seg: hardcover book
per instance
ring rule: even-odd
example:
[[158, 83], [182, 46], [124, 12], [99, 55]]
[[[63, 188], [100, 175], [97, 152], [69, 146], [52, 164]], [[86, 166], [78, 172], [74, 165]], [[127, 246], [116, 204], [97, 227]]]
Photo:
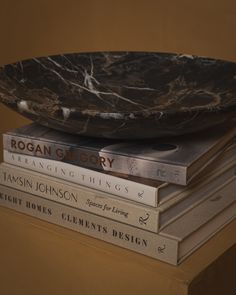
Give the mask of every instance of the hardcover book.
[[174, 265], [178, 264], [204, 243], [212, 236], [235, 218], [235, 212], [236, 208], [235, 199], [235, 192], [236, 183], [234, 178], [232, 181], [216, 192], [198, 206], [191, 210], [176, 221], [172, 223], [159, 233], [153, 233], [121, 223], [61, 204], [1, 185], [0, 188], [0, 205], [35, 217], [79, 232], [137, 252]]
[[223, 125], [218, 128], [216, 132], [210, 132], [207, 130], [197, 133], [176, 137], [139, 141], [122, 141], [103, 139], [87, 138], [56, 131], [34, 123], [8, 132], [3, 135], [4, 149], [14, 152], [71, 163], [76, 165], [99, 170], [119, 173], [136, 176], [144, 178], [185, 185], [203, 170], [218, 154], [222, 152], [227, 144], [236, 134], [236, 128], [229, 125]]
[[[14, 153], [4, 150], [4, 161], [7, 163], [48, 175], [74, 183], [101, 191], [147, 205], [155, 207], [166, 202], [179, 194], [183, 193], [186, 195], [192, 194], [194, 188], [196, 187], [200, 188], [200, 186], [207, 182], [212, 183], [213, 186], [216, 185], [214, 178], [219, 174], [217, 173], [225, 170], [226, 165], [231, 164], [235, 161], [236, 145], [234, 141], [232, 141], [225, 150], [208, 165], [188, 186], [185, 186], [156, 181], [154, 186], [154, 181], [150, 185], [139, 182], [140, 178], [121, 175], [109, 174], [85, 168], [72, 164], [67, 163], [60, 161], [47, 159], [39, 157]], [[217, 186], [225, 179], [217, 177]], [[208, 187], [210, 191], [212, 189], [209, 183]]]
[[91, 189], [39, 173], [4, 163], [0, 164], [0, 184], [25, 192], [67, 205], [79, 209], [118, 221], [127, 224], [153, 232], [158, 232], [163, 228], [196, 206], [222, 187], [229, 183], [235, 175], [235, 170], [236, 158], [234, 161], [229, 163], [223, 167], [210, 177], [205, 179], [200, 185], [192, 186], [163, 204], [155, 208], [120, 198], [116, 196]]

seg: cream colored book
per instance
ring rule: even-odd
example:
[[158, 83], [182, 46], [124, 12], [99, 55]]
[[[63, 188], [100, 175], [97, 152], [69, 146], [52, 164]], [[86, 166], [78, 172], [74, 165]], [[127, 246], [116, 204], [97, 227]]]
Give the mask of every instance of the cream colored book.
[[196, 133], [175, 137], [164, 138], [160, 139], [132, 141], [124, 141], [81, 137], [61, 132], [33, 123], [8, 132], [3, 135], [3, 141], [4, 149], [13, 152], [70, 163], [75, 165], [102, 171], [113, 172], [136, 176], [171, 183], [185, 185], [193, 179], [211, 163], [212, 159], [222, 152], [227, 144], [236, 134], [236, 128], [229, 124], [218, 126], [217, 132], [210, 133], [206, 130]]
[[67, 205], [76, 208], [118, 221], [130, 225], [154, 232], [158, 232], [168, 224], [201, 202], [232, 179], [235, 174], [236, 159], [232, 162], [229, 161], [213, 174], [195, 186], [190, 187], [163, 204], [155, 208], [137, 203], [133, 201], [125, 200], [117, 196], [101, 192], [97, 190], [91, 189], [39, 173], [5, 163], [0, 164], [0, 183], [7, 186]]
[[114, 195], [149, 206], [156, 207], [181, 193], [188, 193], [193, 187], [201, 184], [221, 170], [224, 165], [230, 161], [235, 161], [236, 145], [233, 140], [226, 149], [222, 152], [202, 171], [197, 178], [186, 187], [184, 186], [174, 184], [149, 181], [142, 179], [127, 179], [118, 175], [108, 175], [105, 173], [87, 169], [71, 164], [39, 157], [9, 152], [8, 150], [4, 150], [4, 161], [10, 164], [14, 165], [41, 173], [74, 183]]

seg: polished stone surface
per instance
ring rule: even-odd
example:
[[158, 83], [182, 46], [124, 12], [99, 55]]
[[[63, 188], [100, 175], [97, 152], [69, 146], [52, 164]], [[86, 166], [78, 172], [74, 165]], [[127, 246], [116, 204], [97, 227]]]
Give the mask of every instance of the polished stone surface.
[[187, 55], [180, 55], [163, 53], [133, 52], [95, 52], [68, 54], [30, 59], [0, 67], [0, 100], [7, 105], [31, 119], [41, 124], [57, 129], [83, 135], [99, 137], [132, 139], [133, 138], [148, 138], [187, 133], [203, 129], [223, 122], [233, 117], [236, 112], [236, 63]]

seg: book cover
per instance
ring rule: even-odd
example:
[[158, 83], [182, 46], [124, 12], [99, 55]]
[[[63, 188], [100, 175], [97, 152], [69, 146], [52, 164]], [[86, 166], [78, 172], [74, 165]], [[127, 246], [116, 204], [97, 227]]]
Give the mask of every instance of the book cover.
[[210, 132], [207, 130], [197, 133], [182, 136], [167, 138], [149, 140], [129, 141], [122, 141], [103, 139], [86, 138], [57, 131], [33, 123], [29, 125], [13, 130], [4, 134], [4, 149], [9, 151], [62, 161], [89, 168], [131, 175], [140, 177], [185, 185], [205, 168], [217, 154], [221, 152], [226, 145], [236, 134], [236, 128], [228, 125], [223, 125], [218, 128], [216, 132]]

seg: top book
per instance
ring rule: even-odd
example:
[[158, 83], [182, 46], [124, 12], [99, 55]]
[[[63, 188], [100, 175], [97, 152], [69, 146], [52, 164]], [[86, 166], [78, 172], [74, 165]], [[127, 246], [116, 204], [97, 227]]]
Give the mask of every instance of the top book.
[[183, 185], [186, 185], [207, 166], [213, 161], [223, 152], [228, 143], [236, 134], [236, 128], [229, 124], [220, 126], [215, 130], [209, 129], [201, 132], [175, 137], [149, 140], [127, 141], [91, 138], [78, 136], [50, 129], [46, 127], [34, 123], [8, 132], [3, 135], [3, 139], [4, 149], [13, 152], [61, 161], [84, 167], [102, 171], [106, 171], [106, 173], [118, 173]]

